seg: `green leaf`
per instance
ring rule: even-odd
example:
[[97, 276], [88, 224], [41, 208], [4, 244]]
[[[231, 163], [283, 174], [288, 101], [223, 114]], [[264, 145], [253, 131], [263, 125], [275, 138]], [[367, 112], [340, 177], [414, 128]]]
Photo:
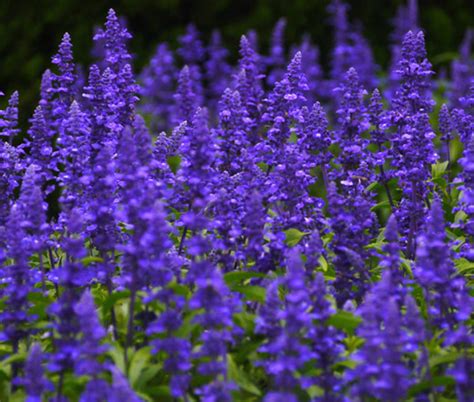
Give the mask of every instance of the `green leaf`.
[[102, 304], [103, 309], [106, 310], [110, 310], [119, 300], [126, 299], [130, 297], [130, 291], [128, 290], [125, 290], [121, 291], [115, 292], [112, 294], [107, 296], [107, 297]]
[[432, 378], [431, 382], [427, 380], [428, 381], [423, 381], [416, 384], [411, 387], [408, 392], [408, 396], [411, 397], [415, 396], [421, 393], [430, 389], [435, 386], [447, 386], [456, 384], [452, 377], [444, 376], [438, 376]]
[[229, 272], [224, 275], [224, 279], [227, 285], [230, 286], [234, 284], [236, 284], [248, 279], [255, 278], [260, 278], [265, 277], [265, 274], [255, 272], [247, 271], [231, 271], [233, 272]]
[[135, 388], [137, 382], [144, 369], [147, 365], [151, 357], [151, 346], [146, 347], [142, 348], [135, 352], [132, 357], [130, 361], [130, 366], [128, 374], [129, 379], [131, 384]]
[[229, 378], [235, 382], [239, 387], [248, 392], [255, 395], [260, 396], [261, 393], [258, 387], [254, 384], [252, 382], [245, 372], [239, 368], [233, 359], [232, 355], [228, 354], [227, 357], [227, 362], [228, 372]]
[[328, 263], [326, 259], [323, 255], [320, 255], [318, 260], [319, 262], [319, 264], [323, 272], [327, 272], [329, 267]]
[[435, 164], [432, 165], [432, 175], [433, 179], [436, 179], [442, 177], [445, 173], [447, 169], [448, 165], [449, 162], [447, 161], [443, 162], [442, 162]]
[[179, 155], [175, 155], [167, 158], [167, 162], [169, 166], [173, 173], [176, 173], [178, 170], [180, 166], [181, 161], [181, 157]]
[[440, 355], [433, 356], [433, 357], [429, 359], [429, 363], [431, 369], [439, 365], [449, 363], [455, 362], [460, 356], [461, 355], [457, 352], [451, 352], [451, 353]]
[[112, 347], [108, 349], [107, 354], [110, 356], [114, 363], [117, 368], [123, 373], [127, 372], [126, 371], [124, 356], [124, 351], [121, 346], [117, 343], [113, 345], [112, 346]]
[[304, 236], [310, 233], [308, 232], [309, 233], [302, 232], [297, 229], [293, 228], [290, 228], [284, 232], [286, 237], [285, 242], [290, 247], [294, 246], [299, 243], [303, 236]]
[[234, 321], [236, 325], [242, 328], [247, 332], [251, 334], [252, 334], [253, 330], [255, 326], [255, 318], [256, 318], [255, 314], [247, 313], [249, 312], [242, 311], [242, 312], [234, 314]]
[[474, 262], [472, 262], [464, 258], [460, 258], [462, 259], [455, 260], [455, 265], [458, 273], [462, 275], [465, 275], [470, 272], [474, 273]]
[[232, 290], [240, 293], [245, 296], [246, 299], [252, 301], [256, 301], [262, 303], [264, 303], [266, 298], [266, 289], [262, 287], [258, 286], [245, 285], [243, 286], [233, 286]]
[[88, 266], [94, 263], [98, 263], [103, 262], [103, 258], [96, 256], [90, 256], [83, 258], [81, 261], [84, 266]]
[[385, 208], [389, 208], [390, 206], [390, 204], [388, 200], [384, 200], [378, 203], [370, 209], [372, 210], [370, 211], [377, 211], [379, 209]]
[[159, 385], [161, 386], [157, 386], [147, 387], [147, 394], [156, 397], [155, 401], [163, 401], [172, 400], [169, 388], [167, 385]]
[[328, 323], [338, 329], [343, 330], [347, 332], [352, 334], [361, 322], [362, 320], [361, 318], [349, 312], [342, 310], [340, 310], [328, 319]]
[[190, 289], [186, 286], [182, 284], [174, 283], [173, 283], [168, 286], [178, 295], [183, 296], [183, 297], [188, 298], [190, 297], [191, 293]]
[[162, 366], [161, 364], [154, 364], [146, 366], [143, 370], [142, 370], [140, 375], [136, 381], [133, 387], [137, 390], [143, 390], [146, 384], [157, 375], [160, 370], [161, 370]]

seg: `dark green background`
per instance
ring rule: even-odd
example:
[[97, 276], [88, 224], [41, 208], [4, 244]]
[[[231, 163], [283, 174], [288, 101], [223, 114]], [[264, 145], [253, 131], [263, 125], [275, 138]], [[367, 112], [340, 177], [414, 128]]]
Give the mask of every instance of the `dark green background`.
[[[19, 89], [22, 100], [22, 121], [26, 120], [38, 98], [39, 81], [43, 70], [50, 65], [50, 58], [55, 52], [63, 32], [68, 31], [72, 36], [76, 60], [85, 64], [89, 63], [93, 27], [104, 22], [108, 8], [114, 7], [117, 13], [127, 17], [129, 28], [134, 36], [131, 45], [137, 70], [146, 62], [157, 42], [165, 40], [174, 43], [188, 22], [193, 21], [206, 35], [215, 27], [220, 28], [227, 43], [235, 54], [239, 36], [250, 28], [255, 28], [260, 36], [261, 46], [265, 49], [274, 23], [281, 15], [288, 18], [287, 43], [296, 42], [303, 32], [309, 32], [322, 49], [323, 61], [327, 65], [327, 55], [331, 45], [332, 37], [326, 10], [328, 0], [218, 0], [214, 1], [194, 0], [121, 0], [114, 1], [58, 0], [0, 0], [0, 89], [8, 95], [15, 89]], [[430, 57], [437, 68], [446, 65], [461, 41], [465, 30], [470, 25], [474, 25], [474, 0], [443, 0], [439, 1], [420, 1], [421, 24], [427, 33], [427, 44]], [[373, 47], [378, 62], [385, 66], [389, 58], [388, 38], [391, 31], [391, 21], [401, 0], [355, 0], [347, 2], [351, 5], [350, 19], [362, 21], [365, 33]]]

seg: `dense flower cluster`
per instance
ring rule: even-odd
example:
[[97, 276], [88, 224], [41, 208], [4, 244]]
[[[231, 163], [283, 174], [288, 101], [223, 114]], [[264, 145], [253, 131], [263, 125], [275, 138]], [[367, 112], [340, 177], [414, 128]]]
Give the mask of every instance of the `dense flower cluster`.
[[14, 91], [0, 115], [0, 400], [103, 401], [342, 401], [474, 401], [473, 271], [474, 267], [474, 64], [471, 55], [472, 31], [466, 34], [448, 86], [436, 86], [414, 0], [399, 9], [392, 38], [392, 63], [387, 75], [380, 72], [360, 26], [350, 22], [348, 5], [341, 0], [333, 0], [329, 8], [335, 38], [330, 71], [326, 76], [319, 62], [319, 49], [308, 36], [290, 48], [285, 42], [286, 19], [277, 21], [267, 54], [259, 51], [257, 35], [252, 30], [240, 38], [238, 62], [233, 63], [218, 30], [206, 42], [193, 24], [178, 39], [178, 49], [162, 42], [141, 74], [133, 74], [133, 58], [127, 47], [131, 36], [124, 21], [110, 9], [104, 28], [95, 31], [94, 57], [86, 82], [78, 76], [70, 34], [64, 35], [41, 84], [39, 103], [24, 134], [18, 126], [19, 94]]

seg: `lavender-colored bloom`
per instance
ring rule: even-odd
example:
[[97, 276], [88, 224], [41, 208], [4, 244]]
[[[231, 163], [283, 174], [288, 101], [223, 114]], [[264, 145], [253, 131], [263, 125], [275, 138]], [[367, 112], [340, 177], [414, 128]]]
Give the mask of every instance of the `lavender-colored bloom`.
[[75, 371], [77, 375], [83, 375], [96, 376], [102, 372], [104, 368], [101, 363], [96, 359], [107, 350], [107, 346], [100, 344], [105, 336], [105, 331], [100, 322], [96, 310], [94, 300], [90, 292], [86, 290], [79, 301], [74, 307], [74, 311], [77, 317], [82, 337], [78, 349], [79, 356], [75, 364]]
[[2, 336], [13, 342], [14, 349], [18, 347], [18, 342], [29, 332], [25, 326], [30, 320], [28, 310], [30, 303], [27, 297], [37, 278], [35, 274], [30, 271], [28, 264], [28, 260], [31, 255], [43, 249], [47, 238], [47, 226], [45, 222], [45, 206], [42, 198], [41, 191], [36, 182], [36, 172], [34, 166], [30, 166], [26, 171], [23, 181], [20, 196], [16, 203], [12, 206], [5, 228], [5, 248], [6, 256], [10, 258], [11, 262], [2, 268], [2, 276], [7, 285], [2, 291], [2, 296], [6, 296], [5, 308], [2, 314], [3, 332]]
[[454, 379], [456, 382], [456, 394], [458, 402], [467, 402], [471, 401], [474, 397], [474, 389], [472, 385], [472, 380], [474, 373], [474, 360], [468, 356], [464, 356], [459, 358], [455, 364], [448, 372]]
[[461, 100], [462, 98], [468, 96], [470, 83], [474, 76], [474, 63], [471, 58], [472, 44], [474, 33], [473, 29], [468, 29], [460, 46], [459, 51], [459, 57], [451, 63], [451, 87], [449, 93], [450, 106], [455, 107], [462, 107]]
[[246, 36], [242, 36], [240, 42], [240, 48], [239, 52], [240, 56], [238, 71], [235, 77], [235, 87], [241, 95], [242, 103], [248, 113], [251, 120], [248, 124], [251, 129], [251, 139], [252, 143], [258, 142], [258, 136], [256, 131], [259, 121], [261, 115], [263, 91], [261, 81], [263, 78], [259, 64], [259, 57]]
[[382, 98], [378, 89], [375, 89], [372, 94], [370, 100], [367, 110], [369, 121], [372, 125], [370, 142], [376, 145], [376, 150], [371, 155], [371, 164], [379, 170], [377, 179], [384, 186], [390, 206], [394, 209], [394, 203], [390, 189], [387, 182], [392, 178], [392, 172], [385, 169], [386, 160], [390, 154], [390, 150], [386, 144], [389, 139], [388, 126], [389, 128], [389, 112], [386, 112], [383, 107]]
[[363, 100], [364, 97], [367, 93], [360, 83], [358, 74], [354, 68], [350, 68], [344, 76], [344, 81], [335, 89], [338, 101], [337, 117], [338, 127], [335, 134], [341, 149], [341, 153], [336, 160], [341, 164], [345, 174], [350, 174], [356, 171], [362, 167], [367, 159], [365, 156], [366, 152], [367, 142], [361, 134], [368, 129], [369, 125], [367, 113]]
[[145, 120], [140, 115], [136, 115], [133, 122], [132, 126], [134, 134], [135, 145], [137, 150], [138, 163], [141, 167], [150, 168], [152, 157], [152, 136], [146, 125]]
[[201, 345], [193, 357], [199, 360], [197, 371], [202, 375], [209, 376], [213, 379], [210, 383], [200, 387], [196, 392], [202, 396], [203, 400], [214, 401], [214, 400], [231, 401], [232, 399], [230, 392], [234, 385], [226, 380], [227, 374], [226, 358], [228, 345], [233, 341], [233, 314], [239, 310], [239, 304], [236, 298], [225, 285], [222, 274], [217, 268], [207, 261], [191, 264], [189, 275], [186, 280], [196, 285], [196, 290], [188, 305], [193, 310], [204, 311], [194, 317], [194, 321], [200, 325], [203, 331], [199, 338]]
[[178, 79], [178, 85], [176, 93], [174, 96], [175, 108], [173, 119], [174, 124], [179, 124], [183, 121], [191, 122], [192, 119], [199, 105], [199, 102], [194, 91], [193, 86], [192, 79], [190, 75], [190, 70], [188, 66], [184, 66], [182, 70], [180, 71]]
[[325, 111], [319, 102], [315, 102], [311, 108], [302, 107], [302, 115], [299, 123], [298, 136], [298, 143], [301, 149], [307, 152], [314, 161], [314, 164], [320, 167], [323, 171], [326, 186], [327, 174], [329, 167], [329, 163], [332, 158], [329, 148], [333, 140], [332, 135], [328, 128], [328, 122]]
[[46, 216], [47, 206], [43, 199], [43, 196], [40, 185], [40, 178], [38, 174], [38, 168], [34, 165], [30, 165], [26, 170], [23, 179], [20, 195], [17, 202], [18, 206], [21, 210], [22, 216], [22, 220], [21, 225], [24, 230], [24, 243], [32, 253], [42, 251], [46, 248], [49, 232], [49, 226], [46, 222]]
[[313, 101], [319, 100], [328, 96], [326, 82], [324, 81], [323, 72], [320, 62], [320, 55], [319, 48], [312, 44], [309, 35], [304, 35], [301, 44], [291, 53], [295, 55], [297, 51], [300, 51], [302, 55], [302, 71], [307, 78], [309, 90], [308, 93], [308, 98]]
[[464, 256], [470, 260], [474, 260], [474, 247], [472, 247], [474, 240], [474, 135], [471, 134], [471, 138], [464, 151], [463, 157], [459, 161], [463, 169], [463, 180], [464, 182], [462, 187], [463, 193], [461, 201], [461, 206], [466, 215], [467, 215], [465, 220], [464, 227], [468, 240], [463, 250]]
[[382, 101], [382, 97], [377, 87], [372, 93], [370, 99], [369, 105], [367, 109], [369, 121], [374, 128], [371, 133], [371, 142], [377, 145], [378, 149], [382, 148], [382, 146], [388, 139], [388, 135], [384, 129], [387, 124], [387, 113], [384, 113], [384, 107]]
[[270, 47], [270, 53], [266, 60], [266, 64], [270, 71], [267, 78], [267, 83], [271, 88], [278, 81], [282, 79], [285, 72], [286, 58], [285, 54], [284, 35], [287, 22], [285, 18], [280, 18], [275, 25], [272, 33]]
[[178, 39], [180, 46], [177, 51], [177, 53], [181, 58], [183, 64], [188, 66], [189, 70], [190, 81], [192, 86], [192, 90], [200, 103], [202, 103], [203, 98], [203, 94], [201, 66], [205, 56], [205, 49], [200, 37], [200, 33], [193, 24], [189, 24], [184, 35], [180, 36]]
[[[414, 113], [421, 112], [430, 113], [433, 103], [430, 90], [431, 86], [431, 77], [433, 73], [431, 63], [428, 61], [425, 46], [424, 34], [420, 31], [416, 32], [409, 31], [404, 37], [401, 55], [397, 68], [397, 72], [400, 76], [401, 80], [401, 84], [395, 97], [393, 106], [396, 114], [395, 118], [396, 120], [410, 117]], [[408, 116], [402, 114], [407, 112]]]
[[[438, 118], [439, 126], [439, 130], [441, 134], [441, 139], [444, 149], [445, 158], [450, 164], [451, 162], [450, 145], [452, 138], [453, 125], [451, 115], [449, 109], [446, 104], [443, 104], [440, 110]], [[452, 168], [449, 165], [448, 168]]]
[[310, 155], [303, 153], [297, 144], [289, 143], [280, 151], [279, 160], [275, 167], [267, 176], [265, 184], [268, 189], [268, 200], [270, 204], [275, 207], [276, 215], [272, 220], [274, 226], [274, 230], [294, 228], [305, 231], [317, 227], [321, 217], [322, 200], [310, 196], [308, 188], [316, 182], [316, 178], [311, 175], [311, 170], [315, 165]]
[[59, 174], [59, 182], [62, 187], [62, 193], [60, 201], [65, 211], [68, 211], [73, 208], [79, 207], [83, 204], [86, 190], [90, 182], [90, 176], [88, 171], [89, 165], [89, 145], [91, 128], [88, 116], [82, 112], [78, 103], [75, 100], [71, 105], [67, 117], [64, 121], [62, 126], [60, 135], [57, 142], [59, 150], [57, 157], [57, 162], [61, 163], [65, 168]]
[[414, 241], [421, 226], [425, 212], [424, 201], [428, 192], [427, 180], [430, 175], [430, 165], [435, 162], [437, 158], [432, 141], [435, 136], [429, 121], [429, 113], [433, 104], [430, 95], [430, 78], [432, 74], [431, 65], [426, 58], [426, 52], [424, 44], [424, 37], [422, 32], [414, 33], [410, 31], [405, 35], [401, 57], [398, 68], [401, 79], [401, 85], [392, 101], [393, 107], [391, 119], [397, 131], [392, 140], [392, 150], [393, 164], [397, 169], [395, 174], [399, 179], [399, 184], [403, 190], [402, 200], [396, 213], [400, 232], [406, 245], [407, 256], [412, 259], [416, 249]]
[[119, 183], [122, 187], [121, 207], [117, 212], [117, 218], [127, 223], [133, 231], [125, 244], [121, 244], [117, 247], [124, 253], [122, 258], [123, 262], [121, 279], [120, 284], [135, 292], [150, 285], [163, 285], [169, 282], [171, 273], [164, 263], [164, 253], [172, 246], [168, 234], [170, 229], [162, 203], [155, 197], [156, 189], [149, 177], [146, 167], [137, 168], [139, 164], [138, 149], [130, 130], [124, 130], [123, 139], [119, 154], [118, 166], [119, 170]]
[[215, 30], [212, 34], [210, 43], [207, 49], [208, 59], [205, 64], [205, 76], [208, 82], [208, 86], [206, 96], [211, 104], [211, 106], [215, 106], [225, 90], [230, 84], [231, 72], [231, 68], [226, 60], [228, 56], [228, 50], [224, 47], [223, 47], [221, 35], [219, 31]]
[[110, 147], [104, 146], [97, 154], [94, 158], [90, 171], [90, 184], [86, 190], [85, 208], [87, 223], [87, 231], [90, 235], [91, 240], [93, 245], [99, 252], [104, 261], [97, 273], [99, 281], [104, 281], [110, 288], [111, 282], [111, 277], [114, 267], [110, 260], [109, 254], [112, 253], [116, 245], [119, 241], [119, 234], [116, 219], [116, 210], [117, 206], [115, 197], [117, 186], [115, 174], [115, 165], [112, 159], [112, 155]]
[[361, 75], [361, 80], [365, 86], [372, 88], [375, 84], [375, 74], [376, 68], [370, 48], [367, 42], [360, 32], [360, 29], [352, 31], [352, 29], [347, 18], [347, 11], [349, 7], [346, 3], [341, 0], [333, 0], [327, 8], [331, 14], [331, 21], [334, 31], [334, 44], [331, 61], [331, 74], [332, 86], [334, 87], [342, 80], [344, 75], [349, 68], [355, 68]]
[[186, 133], [188, 123], [185, 121], [174, 128], [170, 136], [168, 136], [165, 132], [161, 132], [157, 137], [152, 152], [152, 160], [151, 164], [153, 176], [159, 189], [159, 193], [169, 202], [174, 199], [173, 196], [175, 189], [175, 173], [169, 165], [168, 160], [171, 157], [176, 157], [178, 154], [178, 150], [182, 139]]
[[[118, 120], [117, 115], [117, 87], [111, 72], [110, 68], [106, 68], [102, 75], [97, 65], [92, 65], [89, 71], [88, 84], [84, 87], [83, 96], [88, 112], [92, 127], [90, 135], [90, 156], [92, 160], [98, 151], [105, 145], [115, 148], [117, 144], [118, 138], [123, 126]], [[119, 107], [124, 106], [119, 102]]]
[[300, 118], [301, 108], [306, 100], [304, 94], [308, 89], [306, 78], [301, 70], [301, 53], [298, 52], [291, 61], [282, 80], [277, 82], [274, 89], [265, 100], [265, 112], [262, 116], [262, 122], [269, 126], [266, 141], [258, 145], [258, 149], [263, 156], [262, 160], [270, 167], [279, 163], [283, 162], [283, 150], [291, 134], [291, 124]]
[[244, 204], [245, 206], [245, 211], [242, 217], [242, 233], [248, 241], [244, 249], [245, 256], [250, 260], [258, 261], [263, 252], [264, 238], [264, 228], [266, 220], [266, 212], [263, 203], [262, 194], [258, 191], [254, 190], [248, 195]]
[[353, 43], [353, 47], [350, 56], [350, 65], [354, 67], [359, 74], [361, 82], [366, 88], [371, 89], [375, 88], [378, 82], [376, 74], [379, 68], [375, 62], [371, 47], [369, 43], [362, 33], [360, 27], [350, 34]]
[[316, 366], [319, 371], [318, 375], [314, 378], [307, 379], [309, 383], [313, 383], [318, 386], [323, 390], [323, 394], [315, 399], [315, 401], [322, 402], [336, 402], [344, 400], [341, 394], [342, 379], [333, 372], [333, 365], [339, 361], [344, 350], [342, 345], [343, 335], [340, 331], [329, 325], [327, 320], [336, 312], [327, 298], [327, 290], [323, 274], [319, 271], [315, 276], [314, 280], [311, 284], [310, 291], [312, 307], [312, 312], [313, 324], [308, 333], [308, 337], [311, 342], [311, 349], [315, 356]]
[[[182, 215], [181, 220], [182, 224], [192, 230], [198, 231], [205, 228], [208, 220], [204, 215], [204, 209], [209, 202], [211, 194], [213, 190], [213, 183], [216, 177], [213, 171], [213, 165], [216, 158], [216, 145], [211, 131], [210, 133], [207, 123], [207, 112], [203, 109], [198, 109], [186, 134], [183, 138], [180, 148], [180, 154], [184, 156], [177, 174], [177, 179], [180, 185], [187, 187], [183, 195], [183, 201], [185, 205], [189, 205], [189, 209]], [[197, 249], [196, 254], [202, 254]]]
[[170, 289], [165, 289], [159, 290], [158, 294], [153, 296], [166, 306], [166, 310], [161, 313], [155, 321], [150, 324], [147, 330], [147, 335], [152, 335], [156, 334], [159, 336], [151, 341], [154, 353], [161, 352], [165, 352], [167, 356], [164, 360], [163, 367], [166, 372], [170, 375], [170, 391], [172, 396], [176, 398], [183, 397], [188, 389], [191, 380], [191, 376], [189, 372], [192, 366], [191, 361], [191, 350], [192, 346], [189, 339], [176, 336], [176, 332], [181, 326], [183, 322], [183, 311], [186, 301], [184, 297], [175, 293]]
[[6, 142], [0, 140], [0, 246], [4, 246], [5, 237], [7, 234], [4, 227], [7, 221], [14, 198], [14, 190], [18, 187], [23, 169], [23, 164], [20, 159], [21, 155], [21, 149], [12, 146]]
[[406, 295], [406, 287], [407, 281], [402, 269], [401, 264], [400, 251], [401, 251], [399, 243], [397, 224], [395, 215], [391, 215], [386, 225], [385, 232], [385, 238], [388, 242], [381, 248], [384, 254], [381, 256], [380, 265], [384, 270], [390, 271], [392, 286], [392, 291], [390, 295], [401, 305]]
[[469, 89], [469, 92], [467, 96], [461, 99], [463, 109], [459, 108], [453, 109], [451, 113], [453, 125], [453, 127], [459, 134], [459, 136], [464, 145], [467, 146], [471, 138], [472, 133], [474, 130], [474, 79], [472, 79]]
[[370, 234], [375, 228], [375, 217], [371, 209], [371, 201], [364, 189], [365, 185], [359, 181], [348, 179], [342, 181], [342, 190], [339, 194], [334, 183], [329, 186], [328, 193], [328, 206], [330, 214], [330, 226], [334, 235], [329, 247], [334, 251], [335, 255], [333, 262], [336, 273], [336, 278], [334, 285], [338, 306], [342, 306], [348, 300], [353, 299], [360, 301], [368, 288], [369, 274], [365, 262], [370, 255], [370, 251], [365, 248], [370, 243]]
[[131, 56], [127, 49], [127, 41], [132, 37], [127, 30], [120, 22], [114, 10], [110, 8], [105, 25], [105, 30], [99, 30], [94, 37], [94, 41], [103, 40], [105, 49], [104, 62], [105, 67], [102, 78], [102, 92], [104, 97], [110, 101], [109, 110], [113, 111], [114, 124], [118, 125], [117, 132], [119, 132], [127, 125], [133, 121], [133, 117], [135, 105], [138, 99], [136, 95], [139, 91], [139, 87], [136, 85], [131, 66]]
[[173, 97], [177, 75], [173, 53], [169, 48], [167, 43], [160, 43], [157, 47], [154, 55], [141, 74], [141, 86], [142, 104], [141, 109], [146, 113], [150, 114], [152, 119], [152, 128], [159, 130], [164, 130], [170, 127], [173, 110]]
[[132, 37], [124, 25], [119, 19], [113, 9], [109, 9], [105, 25], [105, 30], [101, 29], [97, 30], [94, 36], [94, 41], [97, 42], [102, 41], [103, 45], [103, 54], [104, 60], [102, 60], [103, 65], [112, 69], [114, 74], [119, 74], [123, 67], [131, 61], [131, 56], [127, 50], [127, 43]]
[[23, 211], [20, 205], [17, 203], [12, 206], [6, 225], [6, 254], [11, 260], [10, 264], [6, 264], [2, 267], [0, 273], [3, 281], [8, 286], [2, 287], [0, 295], [2, 298], [6, 298], [4, 307], [0, 315], [3, 330], [0, 334], [0, 339], [12, 342], [14, 354], [18, 351], [19, 341], [25, 337], [28, 333], [26, 326], [31, 319], [28, 313], [30, 303], [27, 296], [32, 289], [34, 278], [30, 271], [28, 264], [28, 260], [32, 253], [23, 227], [24, 219]]
[[18, 113], [19, 93], [16, 91], [12, 93], [12, 94], [8, 101], [8, 106], [4, 111], [0, 109], [0, 137], [12, 144], [15, 137], [20, 131], [18, 128]]
[[73, 87], [76, 79], [75, 70], [75, 66], [73, 58], [71, 39], [69, 34], [65, 33], [59, 46], [58, 52], [52, 59], [52, 63], [56, 65], [60, 73], [53, 75], [53, 86], [51, 90], [51, 94], [56, 94], [55, 101], [52, 106], [52, 112], [54, 117], [59, 120], [59, 121], [65, 117], [71, 103], [74, 98], [74, 92]]
[[353, 382], [351, 386], [351, 396], [361, 398], [373, 397], [386, 401], [400, 401], [405, 400], [407, 391], [413, 380], [409, 367], [404, 357], [406, 353], [411, 351], [409, 339], [412, 328], [405, 328], [405, 318], [401, 315], [399, 305], [395, 299], [389, 295], [393, 285], [391, 281], [391, 273], [387, 270], [383, 275], [381, 282], [376, 285], [368, 295], [364, 303], [360, 308], [360, 314], [363, 320], [357, 331], [358, 336], [364, 337], [365, 343], [357, 353], [355, 357], [359, 364], [347, 374], [347, 380]]
[[89, 272], [78, 261], [86, 256], [84, 245], [84, 225], [82, 213], [76, 209], [72, 209], [67, 216], [66, 227], [67, 236], [62, 239], [61, 245], [65, 252], [67, 257], [64, 263], [55, 273], [57, 277], [58, 284], [62, 286], [63, 290], [61, 294], [55, 302], [51, 304], [48, 311], [54, 318], [52, 326], [56, 332], [53, 343], [55, 350], [49, 360], [49, 369], [54, 372], [59, 372], [62, 377], [66, 371], [73, 369], [79, 355], [77, 335], [80, 331], [80, 327], [74, 311], [75, 305], [80, 300], [79, 287], [84, 285], [90, 281]]
[[[299, 254], [295, 250], [288, 256], [286, 277], [281, 282], [275, 279], [267, 288], [267, 297], [265, 305], [261, 307], [257, 318], [255, 332], [264, 335], [267, 340], [258, 350], [264, 357], [259, 363], [273, 379], [273, 389], [279, 392], [290, 393], [297, 391], [302, 385], [302, 379], [297, 377], [297, 372], [315, 357], [314, 353], [306, 341], [312, 324], [312, 316], [310, 310], [311, 302], [305, 280], [305, 274]], [[287, 290], [284, 300], [280, 300], [278, 293], [278, 287], [280, 283], [286, 286]]]
[[398, 65], [400, 61], [402, 49], [402, 43], [407, 32], [411, 31], [415, 32], [419, 31], [418, 10], [417, 0], [409, 0], [408, 6], [400, 5], [398, 8], [396, 16], [393, 20], [393, 31], [391, 35], [391, 59], [389, 69], [389, 86], [385, 93], [385, 95], [390, 101], [395, 93], [400, 81], [400, 76], [398, 71]]
[[51, 71], [52, 70], [46, 69], [42, 76], [40, 90], [40, 98], [39, 105], [42, 109], [49, 128], [51, 128], [54, 126], [53, 111], [53, 107], [54, 91], [53, 87], [54, 75]]
[[185, 64], [193, 65], [197, 65], [203, 61], [205, 54], [205, 49], [201, 39], [200, 38], [200, 34], [195, 25], [189, 24], [186, 28], [186, 33], [179, 37], [179, 41], [180, 47], [177, 53], [182, 59]]
[[142, 401], [132, 389], [126, 377], [114, 365], [111, 370], [112, 372], [112, 383], [107, 400], [110, 402], [138, 402]]
[[248, 131], [246, 125], [250, 120], [247, 111], [242, 105], [240, 92], [226, 88], [219, 103], [219, 124], [216, 133], [220, 139], [219, 144], [219, 149], [221, 153], [221, 159], [220, 168], [232, 174], [242, 171], [244, 161], [242, 157], [243, 150], [249, 146]]
[[42, 368], [43, 360], [43, 355], [40, 344], [34, 343], [31, 347], [26, 361], [24, 370], [25, 372], [24, 377], [21, 382], [25, 389], [26, 395], [26, 402], [40, 402], [44, 399], [42, 397], [45, 391], [49, 389], [51, 384], [46, 380], [43, 367]]
[[87, 384], [79, 399], [79, 402], [102, 402], [108, 400], [109, 392], [110, 388], [111, 388], [110, 384], [106, 381], [102, 379], [98, 378], [92, 378]]
[[451, 256], [451, 252], [445, 240], [445, 225], [441, 203], [436, 197], [432, 204], [424, 232], [418, 238], [418, 245], [414, 270], [414, 277], [422, 288], [427, 305], [428, 322], [432, 331], [436, 328], [448, 331], [448, 340], [450, 332], [454, 331], [455, 327], [466, 320], [469, 314], [460, 314], [465, 311], [464, 306], [469, 306], [472, 310], [472, 298], [468, 293], [464, 278], [455, 276], [455, 271]]
[[43, 183], [49, 180], [53, 177], [52, 171], [55, 167], [53, 157], [53, 146], [52, 144], [54, 133], [49, 127], [45, 118], [42, 107], [38, 106], [35, 110], [33, 117], [30, 121], [31, 125], [28, 131], [29, 140], [28, 143], [29, 147], [28, 164], [34, 164], [40, 168], [43, 179]]

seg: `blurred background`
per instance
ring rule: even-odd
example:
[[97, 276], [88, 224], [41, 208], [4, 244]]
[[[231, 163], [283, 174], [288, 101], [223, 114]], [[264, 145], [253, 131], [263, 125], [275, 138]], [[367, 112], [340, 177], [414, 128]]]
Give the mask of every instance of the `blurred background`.
[[[135, 70], [139, 71], [148, 61], [157, 43], [161, 41], [168, 41], [175, 47], [178, 34], [182, 34], [186, 25], [191, 22], [195, 23], [206, 41], [212, 29], [219, 28], [233, 56], [237, 54], [238, 41], [241, 34], [252, 28], [258, 32], [260, 51], [266, 52], [272, 28], [277, 19], [283, 16], [287, 18], [286, 44], [297, 43], [304, 32], [310, 33], [315, 43], [320, 46], [322, 63], [327, 67], [329, 51], [332, 45], [332, 33], [326, 8], [330, 0], [125, 0], [103, 1], [71, 0], [0, 0], [0, 88], [8, 97], [14, 89], [19, 89], [21, 100], [20, 118], [23, 123], [27, 121], [39, 97], [39, 85], [42, 72], [49, 67], [51, 57], [56, 51], [63, 33], [67, 31], [72, 35], [75, 60], [87, 66], [91, 61], [92, 39], [94, 28], [104, 22], [108, 8], [113, 7], [120, 16], [126, 17], [128, 27], [134, 37], [130, 44], [135, 60]], [[438, 71], [449, 64], [454, 57], [467, 27], [474, 25], [474, 0], [441, 0], [437, 1], [419, 0], [420, 25], [425, 30], [429, 57]], [[350, 5], [349, 18], [353, 22], [360, 21], [365, 35], [373, 49], [376, 61], [385, 68], [390, 58], [389, 39], [397, 7], [404, 2], [397, 0], [347, 0]]]

